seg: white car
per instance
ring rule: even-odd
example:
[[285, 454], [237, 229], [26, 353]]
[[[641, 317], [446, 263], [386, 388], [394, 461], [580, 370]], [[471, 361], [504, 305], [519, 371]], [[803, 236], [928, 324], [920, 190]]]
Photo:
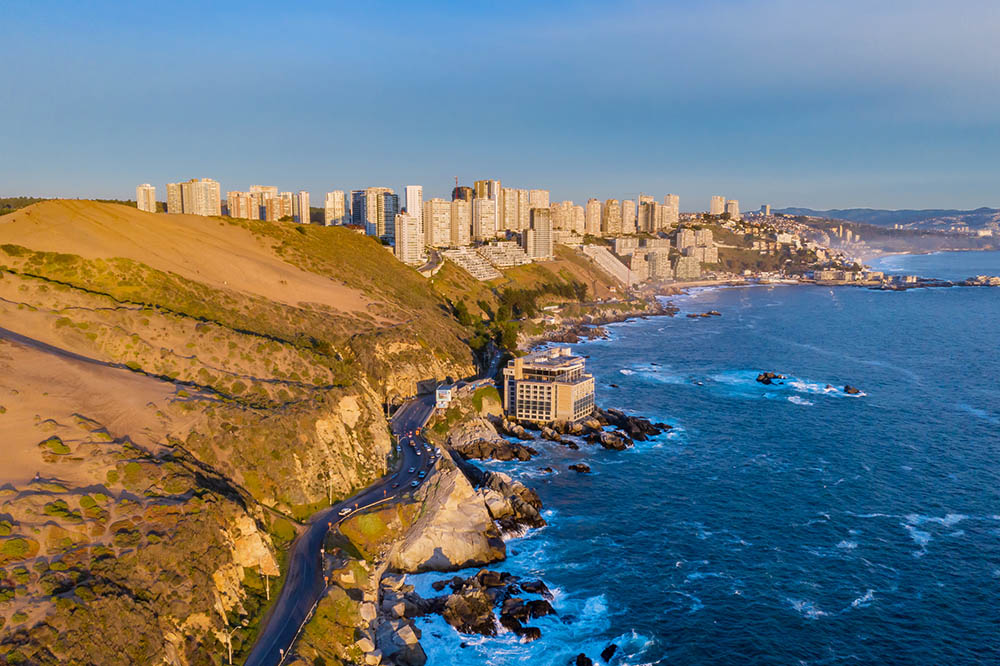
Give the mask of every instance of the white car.
[[341, 516], [345, 516], [351, 513], [351, 509], [346, 507], [341, 509], [338, 513]]
[[415, 468], [414, 467], [410, 467], [408, 470], [408, 473], [413, 473], [415, 472]]

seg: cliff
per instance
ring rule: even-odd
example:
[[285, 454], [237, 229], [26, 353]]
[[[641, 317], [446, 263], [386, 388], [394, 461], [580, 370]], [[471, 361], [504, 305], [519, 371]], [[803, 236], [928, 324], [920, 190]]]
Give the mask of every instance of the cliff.
[[231, 647], [236, 660], [249, 648], [271, 592], [278, 590], [283, 550], [295, 535], [295, 520], [370, 483], [386, 471], [393, 449], [383, 414], [384, 402], [414, 394], [420, 381], [474, 372], [462, 330], [417, 273], [399, 263], [373, 241], [346, 230], [180, 215], [154, 215], [118, 205], [51, 200], [0, 218], [0, 426], [6, 459], [0, 477], [0, 659], [38, 663], [213, 663]]

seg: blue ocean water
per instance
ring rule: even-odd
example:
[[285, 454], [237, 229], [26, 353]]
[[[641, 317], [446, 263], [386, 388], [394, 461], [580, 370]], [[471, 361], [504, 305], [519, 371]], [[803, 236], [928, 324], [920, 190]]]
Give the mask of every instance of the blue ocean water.
[[[599, 405], [624, 409], [676, 425], [672, 433], [622, 453], [584, 446], [578, 451], [540, 441], [541, 456], [528, 463], [489, 463], [538, 489], [551, 525], [507, 542], [511, 557], [500, 568], [522, 575], [541, 577], [555, 590], [558, 615], [531, 622], [542, 629], [542, 639], [525, 645], [508, 633], [495, 638], [460, 636], [438, 617], [420, 621], [431, 664], [566, 664], [581, 651], [594, 659], [612, 641], [621, 647], [612, 664], [1000, 664], [1000, 289], [962, 288], [881, 292], [858, 288], [778, 286], [703, 290], [674, 300], [684, 313], [718, 309], [724, 316], [705, 319], [653, 318], [611, 326], [612, 339], [574, 345], [596, 377]], [[961, 279], [975, 273], [1000, 274], [1000, 253], [947, 253], [891, 259], [890, 270]], [[764, 369], [790, 376], [783, 385], [766, 387], [753, 380]], [[591, 476], [569, 472], [566, 465], [581, 460], [593, 466]], [[846, 396], [841, 389], [847, 382], [862, 389], [861, 396]], [[428, 594], [433, 574], [412, 579]]]

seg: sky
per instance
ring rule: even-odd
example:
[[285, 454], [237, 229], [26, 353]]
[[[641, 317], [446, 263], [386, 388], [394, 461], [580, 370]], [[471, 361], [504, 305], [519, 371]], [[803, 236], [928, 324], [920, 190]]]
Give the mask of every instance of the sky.
[[456, 175], [462, 184], [493, 177], [507, 186], [549, 188], [553, 201], [679, 195], [682, 210], [705, 210], [713, 193], [739, 199], [745, 211], [766, 203], [779, 207], [971, 208], [1000, 205], [1000, 6], [996, 0], [784, 0], [413, 2], [139, 2], [3, 0], [0, 50], [0, 195], [134, 198], [135, 185], [150, 181], [164, 200], [164, 184], [199, 176], [216, 178], [224, 191], [263, 184], [311, 192], [316, 206], [328, 190], [422, 184], [425, 198], [449, 195]]

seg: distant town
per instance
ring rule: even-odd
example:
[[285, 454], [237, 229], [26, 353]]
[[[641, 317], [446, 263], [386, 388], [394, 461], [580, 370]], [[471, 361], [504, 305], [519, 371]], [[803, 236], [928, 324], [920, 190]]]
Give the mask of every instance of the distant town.
[[[402, 262], [432, 276], [448, 260], [480, 281], [500, 279], [502, 269], [555, 258], [557, 244], [582, 255], [615, 280], [625, 290], [670, 284], [755, 279], [792, 280], [904, 287], [918, 284], [918, 276], [891, 276], [865, 268], [863, 258], [872, 254], [863, 236], [845, 223], [822, 229], [806, 224], [803, 216], [773, 213], [767, 204], [750, 213], [741, 213], [739, 200], [712, 195], [706, 212], [681, 213], [679, 195], [667, 194], [660, 203], [654, 195], [640, 194], [636, 199], [589, 199], [584, 206], [571, 201], [551, 202], [549, 190], [502, 187], [499, 180], [476, 180], [471, 187], [455, 183], [450, 200], [439, 198], [423, 199], [423, 185], [405, 185], [401, 207], [399, 195], [390, 187], [327, 191], [319, 217], [311, 206], [309, 191], [281, 192], [274, 186], [251, 185], [247, 191], [228, 191], [223, 199], [219, 181], [206, 178], [166, 184], [166, 203], [157, 204], [156, 187], [145, 183], [136, 188], [136, 206], [143, 211], [343, 226], [378, 239]], [[978, 230], [950, 230], [982, 237], [1000, 236], [1000, 229], [990, 227]]]

